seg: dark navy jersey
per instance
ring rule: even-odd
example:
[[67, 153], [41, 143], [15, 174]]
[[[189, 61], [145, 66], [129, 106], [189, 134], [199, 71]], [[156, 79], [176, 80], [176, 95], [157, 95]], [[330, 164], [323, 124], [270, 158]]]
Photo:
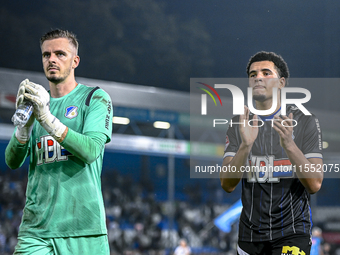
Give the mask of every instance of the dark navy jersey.
[[[296, 176], [292, 168], [291, 163], [284, 150], [280, 145], [280, 139], [279, 135], [272, 127], [272, 121], [267, 119], [262, 127], [259, 128], [259, 132], [248, 158], [248, 170], [253, 166], [254, 171], [244, 171], [242, 182], [242, 200], [243, 208], [240, 219], [239, 230], [239, 240], [253, 242], [271, 240], [295, 233], [306, 233], [311, 235], [312, 219], [310, 204], [310, 195]], [[318, 119], [314, 115], [306, 116], [297, 107], [287, 107], [287, 117], [292, 111], [293, 115], [293, 119], [297, 121], [297, 125], [293, 128], [293, 132], [292, 136], [297, 146], [307, 158], [322, 158], [322, 144], [321, 131]], [[227, 133], [224, 157], [234, 156], [238, 150], [241, 143], [241, 138], [239, 132], [239, 124], [234, 124], [229, 126]], [[239, 122], [239, 116], [233, 117], [233, 123]], [[276, 115], [280, 115], [279, 111]], [[295, 171], [299, 171], [298, 167]], [[253, 115], [249, 117], [252, 119]]]

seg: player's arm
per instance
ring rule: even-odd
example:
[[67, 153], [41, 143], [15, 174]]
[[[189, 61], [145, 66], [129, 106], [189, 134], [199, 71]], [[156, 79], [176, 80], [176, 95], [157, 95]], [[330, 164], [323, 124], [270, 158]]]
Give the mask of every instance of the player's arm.
[[[32, 114], [26, 125], [22, 127], [18, 126], [15, 130], [5, 151], [5, 161], [9, 168], [14, 169], [18, 168], [22, 165], [26, 158], [28, 154], [29, 148], [29, 144], [28, 142], [30, 138], [35, 118]], [[25, 85], [30, 81], [26, 79], [20, 83], [16, 99], [16, 108], [23, 103], [25, 91]]]
[[11, 169], [16, 169], [20, 167], [22, 165], [26, 158], [28, 154], [29, 150], [29, 143], [27, 142], [23, 142], [25, 143], [20, 142], [16, 136], [17, 131], [15, 131], [8, 144], [5, 151], [5, 159], [7, 166]]
[[65, 138], [60, 144], [68, 151], [86, 163], [89, 164], [93, 163], [98, 157], [101, 153], [104, 147], [108, 137], [104, 134], [99, 132], [90, 132], [83, 134], [78, 133], [71, 129], [69, 129]]
[[[241, 144], [239, 149], [237, 152], [234, 157], [226, 157], [223, 159], [222, 168], [223, 166], [227, 170], [225, 171], [221, 171], [220, 173], [220, 177], [221, 185], [224, 190], [229, 193], [232, 192], [240, 181], [243, 175], [243, 172], [241, 171], [241, 167], [246, 165], [246, 162], [251, 149], [252, 148], [246, 145], [242, 144]], [[229, 171], [228, 172], [228, 168], [232, 170], [232, 167], [236, 167], [236, 171], [235, 172], [231, 171]]]
[[[41, 126], [61, 144], [64, 148], [83, 161], [89, 164], [95, 161], [100, 154], [106, 142], [110, 141], [112, 129], [112, 121], [109, 121], [109, 125], [106, 125], [106, 119], [112, 120], [112, 107], [108, 108], [108, 104], [111, 104], [111, 101], [106, 93], [107, 98], [103, 98], [103, 96], [97, 96], [96, 99], [92, 99], [89, 111], [86, 117], [84, 127], [83, 134], [76, 132], [65, 125], [49, 111], [49, 100], [50, 98], [48, 92], [40, 85], [31, 82], [26, 85], [26, 90], [25, 97], [34, 104], [34, 114]], [[87, 125], [91, 125], [96, 128], [90, 129], [86, 128]], [[102, 126], [107, 127], [104, 130]], [[96, 115], [96, 118], [91, 117]]]
[[314, 170], [320, 165], [322, 169], [323, 161], [321, 158], [311, 158], [307, 159], [300, 149], [296, 145], [293, 147], [285, 150], [287, 155], [289, 158], [292, 164], [296, 169], [296, 174], [300, 181], [309, 193], [312, 194], [316, 193], [321, 187], [323, 179], [323, 171], [321, 170], [320, 172]]
[[91, 163], [95, 161], [101, 153], [104, 147], [105, 143], [107, 143], [111, 140], [112, 130], [112, 117], [113, 113], [111, 100], [109, 96], [105, 91], [98, 89], [93, 94], [86, 112], [82, 132], [83, 134], [78, 133], [71, 129], [68, 129], [68, 132], [64, 140], [60, 143], [63, 147], [86, 163]]
[[[231, 156], [227, 156], [223, 159], [222, 168], [226, 169], [226, 171], [220, 171], [220, 179], [222, 188], [227, 192], [232, 192], [240, 181], [243, 175], [242, 167], [245, 166], [250, 152], [254, 142], [258, 134], [257, 122], [258, 122], [256, 115], [255, 114], [254, 119], [253, 127], [246, 124], [246, 125], [239, 124], [239, 129], [242, 142], [241, 143], [236, 153], [233, 157]], [[239, 123], [248, 123], [249, 119], [249, 109], [245, 106], [245, 115], [241, 115], [239, 119]], [[228, 132], [229, 132], [231, 143], [236, 139], [234, 132], [229, 128]], [[228, 171], [228, 169], [236, 168], [236, 171]]]
[[[291, 120], [289, 120], [293, 118], [293, 114], [291, 112], [288, 117], [283, 115], [282, 118], [275, 116], [275, 120], [279, 120], [274, 122], [273, 128], [277, 131], [280, 136], [280, 142], [292, 164], [293, 168], [295, 168], [297, 176], [303, 185], [310, 194], [316, 193], [321, 187], [323, 179], [323, 171], [313, 171], [318, 165], [322, 166], [323, 162], [322, 158], [311, 158], [307, 159], [303, 152], [298, 148], [292, 137], [293, 128], [293, 124]], [[303, 139], [306, 144], [308, 142], [305, 140], [311, 140], [312, 136], [317, 135], [316, 130], [311, 134], [306, 134], [309, 135], [308, 139]], [[286, 126], [281, 125], [281, 120], [286, 120]]]
[[96, 160], [101, 153], [106, 143], [111, 140], [112, 126], [112, 111], [111, 100], [107, 94], [103, 91], [97, 90], [93, 95], [88, 109], [85, 117], [85, 121], [83, 129], [83, 134], [78, 133], [71, 129], [67, 128], [67, 133], [64, 138], [60, 143], [64, 148], [70, 152], [75, 156], [79, 158], [84, 162], [90, 164]]

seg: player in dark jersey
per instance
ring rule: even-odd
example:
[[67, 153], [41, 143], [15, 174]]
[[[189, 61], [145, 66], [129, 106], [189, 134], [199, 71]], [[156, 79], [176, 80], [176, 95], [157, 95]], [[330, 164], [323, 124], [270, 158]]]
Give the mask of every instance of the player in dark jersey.
[[[286, 116], [281, 116], [280, 90], [286, 85], [289, 74], [287, 65], [282, 57], [270, 52], [259, 52], [250, 59], [247, 68], [247, 72], [249, 79], [249, 86], [253, 88], [253, 97], [255, 101], [257, 110], [267, 110], [271, 108], [273, 100], [273, 87], [278, 88], [277, 107], [273, 114], [269, 116], [258, 116], [250, 114], [249, 110], [245, 105], [245, 114], [233, 118], [233, 123], [240, 123], [230, 126], [227, 132], [226, 147], [222, 166], [236, 167], [237, 171], [221, 172], [220, 176], [222, 188], [228, 192], [232, 192], [241, 180], [242, 184], [242, 198], [243, 208], [240, 218], [239, 231], [238, 254], [270, 254], [276, 255], [294, 254], [310, 254], [312, 221], [309, 202], [311, 194], [316, 193], [321, 187], [323, 176], [323, 171], [314, 171], [323, 167], [321, 131], [318, 119], [313, 115], [306, 115], [296, 107], [288, 106]], [[248, 125], [249, 119], [251, 124], [253, 126]]]

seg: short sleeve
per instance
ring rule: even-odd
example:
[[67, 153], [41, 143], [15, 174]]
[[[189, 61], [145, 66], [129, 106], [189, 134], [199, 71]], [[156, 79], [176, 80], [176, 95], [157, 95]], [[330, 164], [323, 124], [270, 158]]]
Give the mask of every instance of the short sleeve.
[[302, 145], [302, 151], [304, 154], [306, 158], [322, 158], [322, 134], [320, 124], [318, 119], [313, 115], [311, 116], [305, 116], [306, 120], [306, 123], [304, 129]]
[[[237, 134], [237, 125], [229, 125], [229, 127], [226, 134], [226, 140], [224, 154], [223, 158], [230, 157], [234, 157], [239, 148], [240, 145], [239, 140]], [[233, 122], [237, 122], [236, 121], [233, 117]]]

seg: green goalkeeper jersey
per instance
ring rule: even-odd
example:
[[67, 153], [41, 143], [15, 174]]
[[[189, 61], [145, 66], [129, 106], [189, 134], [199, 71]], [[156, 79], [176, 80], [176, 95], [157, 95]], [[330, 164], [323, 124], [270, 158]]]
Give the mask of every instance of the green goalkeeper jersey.
[[101, 188], [101, 174], [104, 151], [104, 141], [99, 155], [93, 162], [87, 163], [75, 156], [62, 146], [71, 131], [86, 135], [91, 132], [103, 133], [106, 137], [106, 143], [111, 140], [112, 126], [112, 104], [109, 95], [103, 90], [79, 84], [75, 89], [63, 97], [50, 99], [50, 112], [70, 129], [64, 141], [60, 144], [45, 131], [39, 123], [35, 121], [29, 144], [29, 151], [30, 161], [25, 206], [18, 236], [36, 236], [44, 238], [96, 235], [106, 234], [105, 214]]

